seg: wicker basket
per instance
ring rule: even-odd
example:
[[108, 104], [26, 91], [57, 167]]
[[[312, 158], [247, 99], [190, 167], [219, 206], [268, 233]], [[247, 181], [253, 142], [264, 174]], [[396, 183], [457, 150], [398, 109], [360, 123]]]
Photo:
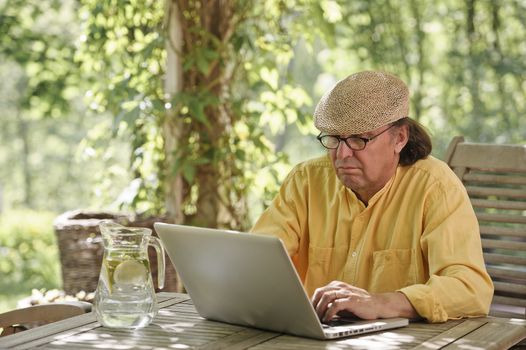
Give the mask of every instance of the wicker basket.
[[[165, 220], [153, 217], [143, 218], [123, 214], [103, 212], [70, 211], [58, 216], [54, 223], [54, 227], [58, 242], [61, 263], [63, 282], [63, 288], [66, 293], [73, 295], [80, 291], [91, 292], [95, 290], [97, 286], [104, 250], [98, 225], [101, 220], [109, 219], [126, 226], [153, 228], [153, 222]], [[179, 291], [183, 288], [179, 284], [176, 272], [167, 255], [166, 260], [166, 274], [164, 291]], [[155, 250], [149, 248], [149, 257], [155, 286], [157, 286], [157, 260]]]

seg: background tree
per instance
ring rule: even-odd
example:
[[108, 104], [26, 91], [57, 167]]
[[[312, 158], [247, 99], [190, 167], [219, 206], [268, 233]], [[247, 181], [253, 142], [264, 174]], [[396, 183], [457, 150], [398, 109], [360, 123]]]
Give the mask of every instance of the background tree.
[[[265, 132], [286, 121], [306, 121], [302, 109], [310, 100], [304, 91], [290, 82], [287, 76], [280, 77], [280, 69], [285, 71], [292, 54], [292, 41], [297, 37], [286, 34], [283, 21], [294, 13], [280, 1], [269, 1], [256, 6], [243, 1], [235, 2], [168, 1], [165, 9], [156, 2], [147, 1], [133, 5], [124, 0], [105, 5], [95, 1], [85, 1], [83, 10], [87, 12], [86, 35], [79, 58], [92, 82], [92, 104], [101, 112], [108, 110], [115, 116], [114, 133], [127, 132], [133, 139], [131, 164], [135, 175], [132, 204], [141, 210], [161, 213], [166, 202], [172, 220], [200, 225], [245, 228], [249, 226], [247, 195], [251, 186], [267, 165], [282, 160], [284, 155], [274, 153]], [[163, 89], [166, 40], [180, 59], [180, 90], [167, 95]], [[179, 40], [167, 40], [167, 27], [173, 20], [180, 29]], [[172, 17], [163, 22], [164, 13]], [[276, 178], [276, 170], [269, 172]], [[307, 9], [312, 3], [302, 5]]]
[[[0, 174], [8, 206], [27, 205], [60, 211], [76, 207], [119, 208], [158, 215], [166, 211], [173, 221], [246, 228], [272, 195], [292, 163], [323, 152], [316, 144], [310, 116], [315, 102], [336, 80], [362, 69], [383, 69], [396, 73], [409, 83], [412, 93], [411, 114], [434, 133], [435, 155], [441, 156], [452, 135], [462, 134], [472, 141], [524, 142], [526, 130], [524, 118], [524, 65], [525, 5], [516, 0], [504, 3], [489, 0], [451, 1], [412, 1], [275, 0], [248, 4], [242, 1], [134, 1], [116, 0], [100, 3], [93, 0], [49, 2], [2, 0], [1, 72], [5, 78], [0, 84], [3, 111], [0, 152]], [[181, 35], [179, 40], [169, 40], [170, 20], [178, 19]], [[180, 72], [179, 90], [170, 88], [172, 70]], [[167, 64], [169, 53], [176, 50], [181, 63]], [[83, 95], [89, 111], [79, 102]]]
[[524, 45], [520, 44], [525, 34], [524, 4], [516, 1], [506, 2], [483, 0], [472, 0], [465, 2], [443, 1], [436, 2], [422, 1], [397, 2], [391, 1], [359, 1], [345, 6], [341, 3], [342, 19], [336, 24], [338, 44], [325, 58], [322, 69], [336, 77], [342, 77], [355, 71], [365, 69], [383, 69], [396, 73], [409, 83], [411, 94], [411, 116], [423, 123], [432, 132], [436, 148], [435, 155], [441, 156], [453, 134], [463, 134], [471, 141], [492, 142], [525, 143], [526, 138], [526, 126], [521, 115], [525, 113], [524, 98]]
[[[44, 208], [51, 193], [55, 198], [54, 204], [61, 209], [65, 209], [75, 204], [71, 201], [72, 179], [82, 179], [82, 174], [69, 165], [73, 162], [76, 150], [69, 145], [80, 142], [85, 133], [79, 131], [85, 128], [81, 115], [76, 113], [80, 110], [78, 95], [79, 91], [77, 69], [72, 59], [75, 49], [74, 1], [21, 1], [10, 0], [0, 2], [0, 69], [2, 77], [0, 84], [0, 105], [2, 109], [2, 125], [0, 132], [2, 143], [0, 150], [0, 181], [4, 186], [5, 194], [15, 205], [33, 208]], [[60, 171], [51, 165], [55, 162], [64, 164]], [[78, 199], [85, 197], [85, 193], [77, 191]]]
[[[300, 11], [322, 10], [313, 2], [299, 2], [289, 8], [281, 1], [269, 1], [259, 5], [243, 1], [217, 2], [183, 1], [169, 1], [169, 15], [177, 18], [169, 29], [170, 34], [177, 29], [182, 32], [173, 36], [180, 39], [180, 43], [170, 40], [174, 52], [180, 59], [181, 87], [170, 103], [173, 109], [165, 123], [178, 124], [175, 134], [165, 134], [165, 140], [177, 139], [177, 146], [173, 149], [175, 162], [175, 173], [168, 172], [168, 177], [181, 173], [183, 177], [182, 192], [166, 194], [177, 202], [188, 203], [198, 209], [194, 212], [186, 211], [186, 222], [212, 227], [221, 226], [249, 228], [248, 193], [260, 169], [266, 167], [265, 161], [273, 161], [272, 150], [265, 134], [266, 127], [274, 134], [273, 125], [301, 122], [306, 123], [304, 106], [310, 104], [310, 99], [303, 89], [294, 84], [294, 79], [286, 73], [293, 54], [292, 43], [299, 38], [299, 32], [286, 32], [285, 22]], [[278, 160], [283, 156], [279, 154], [273, 159]], [[167, 163], [169, 171], [172, 163]]]

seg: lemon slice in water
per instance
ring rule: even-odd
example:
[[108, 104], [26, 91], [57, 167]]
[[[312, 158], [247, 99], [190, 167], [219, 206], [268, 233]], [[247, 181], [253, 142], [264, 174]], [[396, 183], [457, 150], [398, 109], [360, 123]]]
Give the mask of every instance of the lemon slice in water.
[[134, 260], [125, 260], [116, 267], [114, 273], [114, 281], [116, 284], [135, 285], [140, 285], [146, 283], [147, 279], [147, 274], [148, 272], [144, 264]]

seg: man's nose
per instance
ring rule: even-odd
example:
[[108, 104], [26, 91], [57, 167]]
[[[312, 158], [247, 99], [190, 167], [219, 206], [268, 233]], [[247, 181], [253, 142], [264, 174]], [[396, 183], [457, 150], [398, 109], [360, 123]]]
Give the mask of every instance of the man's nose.
[[347, 145], [345, 141], [341, 140], [340, 141], [338, 147], [336, 150], [336, 155], [338, 159], [343, 159], [348, 157], [352, 157], [354, 154], [354, 150], [353, 150]]

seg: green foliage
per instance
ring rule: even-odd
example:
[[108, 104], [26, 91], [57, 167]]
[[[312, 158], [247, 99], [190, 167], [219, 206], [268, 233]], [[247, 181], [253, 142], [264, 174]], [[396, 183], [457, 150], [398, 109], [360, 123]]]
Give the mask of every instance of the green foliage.
[[6, 312], [16, 308], [19, 300], [20, 300], [28, 296], [28, 292], [26, 291], [25, 291], [21, 293], [5, 292], [0, 291], [0, 313]]
[[[72, 60], [74, 49], [73, 38], [74, 32], [63, 29], [72, 27], [72, 18], [59, 15], [63, 7], [72, 6], [72, 1], [68, 2], [64, 5], [57, 1], [26, 1], [22, 2], [9, 0], [1, 6], [0, 25], [0, 56], [7, 57], [21, 66], [25, 73], [19, 81], [21, 87], [17, 105], [29, 115], [25, 118], [58, 117], [70, 108], [69, 101], [75, 93], [78, 77], [75, 73], [76, 67]], [[56, 14], [53, 22], [48, 21], [45, 15]]]
[[[61, 211], [98, 204], [91, 200], [92, 190], [98, 179], [94, 176], [103, 169], [113, 169], [100, 161], [94, 162], [89, 148], [83, 154], [76, 149], [94, 123], [84, 117], [86, 113], [81, 101], [83, 79], [78, 71], [78, 64], [73, 61], [80, 29], [78, 25], [76, 2], [72, 0], [60, 1], [23, 1], [7, 0], [0, 2], [0, 76], [0, 107], [2, 111], [0, 137], [0, 190], [6, 203], [1, 207], [8, 208], [26, 207], [37, 209]], [[95, 120], [100, 120], [102, 116], [96, 116]], [[114, 187], [120, 183], [115, 180]], [[113, 161], [114, 165], [122, 162]], [[103, 191], [115, 195], [111, 191]]]
[[[170, 177], [181, 176], [183, 213], [188, 222], [205, 223], [209, 208], [220, 202], [218, 211], [231, 217], [219, 224], [247, 228], [274, 196], [291, 164], [325, 152], [315, 141], [311, 115], [316, 102], [337, 80], [357, 71], [372, 69], [389, 70], [407, 81], [412, 94], [411, 116], [427, 126], [433, 136], [436, 156], [441, 157], [450, 138], [460, 133], [473, 142], [525, 143], [526, 137], [525, 100], [526, 5], [522, 2], [428, 0], [388, 1], [304, 0], [228, 1], [211, 13], [206, 11], [215, 1], [181, 0], [159, 1], [149, 0], [73, 1], [0, 0], [0, 108], [2, 112], [0, 134], [0, 192], [7, 202], [4, 207], [31, 207], [59, 212], [79, 207], [128, 209], [155, 214], [165, 211], [165, 199], [171, 195]], [[27, 219], [29, 213], [9, 213], [0, 218], [0, 289], [17, 284], [52, 288], [59, 284], [57, 267], [52, 267], [56, 251], [42, 247], [52, 245], [50, 218]], [[182, 18], [184, 37], [182, 50], [183, 88], [172, 97], [165, 90], [168, 35], [166, 4], [183, 5]], [[35, 267], [35, 249], [51, 253], [42, 255], [44, 269]], [[229, 30], [212, 30], [211, 23], [223, 23]], [[175, 136], [165, 131], [174, 124]], [[35, 233], [44, 227], [45, 239]], [[175, 140], [174, 150], [165, 148]]]
[[26, 211], [12, 211], [4, 213], [0, 216], [0, 276], [0, 293], [9, 292], [15, 289], [19, 292], [24, 291], [28, 296], [33, 288], [57, 288], [62, 284], [61, 280], [58, 250], [52, 225], [55, 214], [47, 212]]
[[[526, 125], [523, 116], [525, 109], [524, 76], [526, 72], [523, 39], [526, 34], [524, 5], [519, 2], [477, 1], [462, 2], [448, 1], [422, 1], [413, 0], [405, 2], [357, 1], [345, 5], [341, 2], [341, 21], [335, 22], [337, 45], [323, 55], [322, 70], [336, 80], [357, 71], [368, 69], [380, 69], [393, 72], [408, 82], [412, 94], [411, 115], [430, 129], [437, 148], [434, 154], [441, 156], [452, 137], [459, 134], [466, 136], [470, 141], [508, 143], [523, 143], [526, 139]], [[325, 90], [329, 84], [325, 84], [318, 89]]]
[[[309, 124], [308, 108], [313, 103], [303, 88], [296, 84], [287, 72], [293, 53], [293, 42], [300, 37], [300, 31], [291, 35], [285, 31], [284, 23], [303, 10], [319, 11], [319, 6], [309, 1], [297, 3], [293, 2], [271, 1], [253, 4], [242, 1], [228, 3], [229, 12], [223, 7], [217, 8], [220, 14], [203, 11], [204, 3], [197, 1], [177, 1], [181, 14], [185, 42], [182, 49], [183, 89], [174, 96], [166, 96], [162, 85], [165, 72], [167, 29], [164, 8], [160, 2], [142, 1], [113, 1], [109, 3], [87, 0], [82, 2], [85, 33], [77, 57], [83, 68], [83, 76], [90, 81], [90, 107], [99, 112], [110, 112], [114, 117], [114, 132], [131, 136], [131, 163], [135, 187], [126, 198], [134, 198], [128, 204], [137, 210], [158, 213], [163, 211], [167, 177], [181, 175], [184, 182], [184, 215], [193, 216], [201, 201], [219, 200], [233, 218], [241, 215], [233, 221], [246, 228], [246, 211], [235, 206], [244, 201], [256, 178], [268, 178], [262, 198], [269, 199], [276, 193], [277, 172], [265, 167], [285, 161], [284, 154], [275, 151], [269, 137], [284, 132], [283, 125], [297, 123], [304, 125]], [[173, 120], [179, 130], [173, 164], [168, 162], [171, 156], [163, 148], [169, 135], [163, 132], [164, 124]], [[223, 31], [206, 26], [211, 23], [205, 16], [217, 16], [227, 26], [232, 26], [231, 31]], [[203, 199], [212, 192], [218, 192], [207, 199]], [[211, 179], [221, 185], [212, 185]]]
[[[164, 11], [162, 1], [131, 1], [122, 0], [106, 2], [87, 0], [81, 2], [80, 17], [84, 19], [82, 24], [84, 29], [79, 48], [76, 53], [76, 59], [81, 65], [82, 75], [89, 85], [87, 101], [93, 113], [107, 113], [113, 117], [113, 135], [118, 135], [129, 140], [130, 148], [129, 159], [131, 179], [128, 189], [119, 199], [119, 205], [128, 208], [132, 207], [139, 211], [155, 213], [162, 211], [164, 201], [163, 190], [158, 171], [162, 157], [163, 142], [160, 133], [159, 121], [164, 114], [163, 88], [162, 88], [165, 58], [164, 37], [161, 29]], [[108, 139], [112, 133], [101, 133], [98, 140]], [[100, 150], [100, 146], [92, 146], [96, 150]]]
[[[203, 17], [214, 1], [93, 0], [39, 1], [0, 0], [0, 91], [0, 106], [3, 110], [0, 151], [0, 185], [9, 204], [63, 210], [79, 207], [114, 205], [157, 214], [164, 210], [171, 176], [181, 176], [184, 215], [193, 220], [207, 204], [219, 199], [224, 210], [240, 217], [236, 225], [248, 226], [247, 214], [254, 218], [273, 196], [291, 164], [323, 152], [315, 141], [311, 115], [315, 102], [338, 79], [363, 69], [382, 69], [396, 73], [409, 83], [412, 94], [411, 116], [422, 122], [433, 134], [436, 156], [441, 156], [452, 135], [463, 134], [471, 141], [523, 143], [526, 137], [524, 77], [526, 73], [524, 60], [526, 25], [524, 2], [428, 0], [388, 1], [303, 0], [229, 1], [209, 17]], [[181, 4], [186, 42], [180, 53], [184, 70], [183, 89], [176, 96], [168, 96], [165, 91], [167, 51], [167, 21], [165, 4]], [[176, 124], [176, 148], [167, 152], [166, 124]], [[225, 32], [211, 30], [211, 22], [231, 26]], [[97, 198], [89, 197], [94, 187]], [[82, 95], [89, 110], [81, 104]]]

